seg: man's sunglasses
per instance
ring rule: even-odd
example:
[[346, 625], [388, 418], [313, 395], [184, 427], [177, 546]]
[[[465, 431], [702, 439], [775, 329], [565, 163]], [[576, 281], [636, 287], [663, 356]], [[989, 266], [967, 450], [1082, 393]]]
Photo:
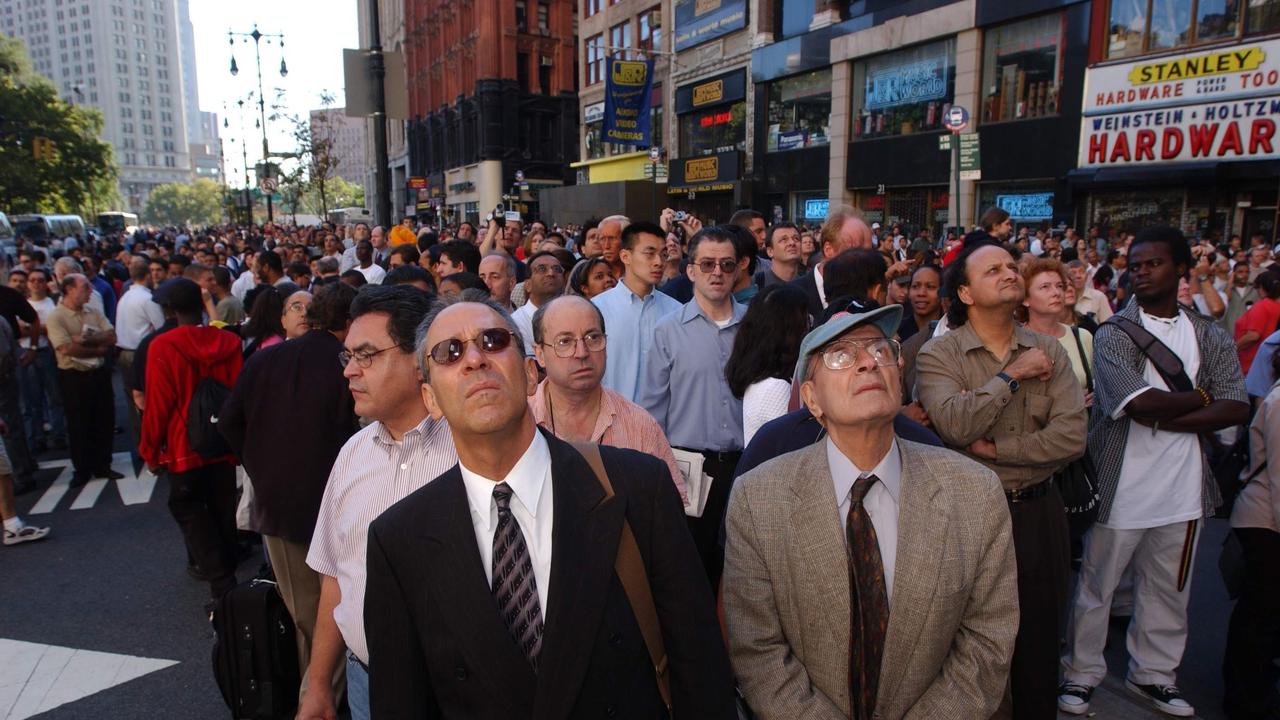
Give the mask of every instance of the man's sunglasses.
[[509, 330], [502, 328], [490, 328], [481, 331], [476, 338], [471, 339], [451, 338], [441, 341], [433, 346], [430, 351], [430, 358], [439, 365], [451, 365], [460, 360], [465, 350], [466, 342], [476, 342], [484, 354], [497, 354], [507, 349], [512, 343], [513, 335]]

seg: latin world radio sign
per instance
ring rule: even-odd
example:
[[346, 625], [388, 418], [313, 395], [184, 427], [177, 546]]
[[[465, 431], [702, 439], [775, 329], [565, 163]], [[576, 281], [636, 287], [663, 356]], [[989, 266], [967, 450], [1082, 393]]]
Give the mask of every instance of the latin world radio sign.
[[1280, 138], [1275, 137], [1280, 116], [1280, 40], [1226, 47], [1190, 55], [1169, 56], [1089, 69], [1087, 73], [1079, 155], [1079, 167], [1108, 167], [1166, 163], [1268, 159], [1280, 157]]

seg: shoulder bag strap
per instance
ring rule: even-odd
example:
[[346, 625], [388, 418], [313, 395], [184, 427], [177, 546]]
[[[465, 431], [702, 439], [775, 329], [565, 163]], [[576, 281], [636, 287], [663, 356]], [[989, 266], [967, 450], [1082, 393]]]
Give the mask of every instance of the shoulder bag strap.
[[[629, 523], [624, 517], [615, 564], [615, 570], [635, 615], [652, 662], [660, 695], [666, 708], [671, 712], [671, 699], [668, 672], [668, 660], [655, 606], [642, 556]], [[615, 494], [603, 464], [598, 445], [591, 443], [575, 443], [571, 445], [586, 459], [604, 490], [607, 499]]]
[[1114, 315], [1106, 321], [1112, 324], [1123, 332], [1134, 342], [1136, 346], [1152, 363], [1171, 390], [1187, 392], [1194, 390], [1196, 386], [1187, 375], [1181, 359], [1166, 345], [1138, 323], [1125, 317]]
[[1078, 326], [1072, 325], [1071, 329], [1079, 354], [1081, 358], [1086, 379], [1086, 390], [1093, 393], [1093, 384], [1090, 363], [1090, 359], [1086, 353], [1082, 343]]

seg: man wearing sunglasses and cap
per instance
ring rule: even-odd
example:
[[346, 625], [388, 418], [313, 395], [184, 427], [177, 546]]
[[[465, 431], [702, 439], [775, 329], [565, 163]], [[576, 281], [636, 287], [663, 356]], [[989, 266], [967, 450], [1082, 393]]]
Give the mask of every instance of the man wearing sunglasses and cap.
[[757, 718], [988, 717], [998, 706], [1005, 689], [1018, 615], [1010, 520], [995, 473], [952, 451], [897, 438], [893, 422], [900, 409], [900, 349], [892, 337], [901, 318], [901, 307], [867, 304], [837, 315], [808, 334], [802, 342], [795, 374], [802, 400], [828, 433], [824, 441], [769, 461], [739, 479], [729, 502], [722, 596], [731, 659], [741, 692]]
[[[712, 595], [686, 530], [679, 497], [664, 462], [636, 451], [600, 446], [599, 459], [613, 491], [608, 493], [588, 460], [575, 448], [536, 426], [527, 399], [536, 386], [536, 369], [507, 313], [486, 296], [467, 290], [457, 298], [437, 300], [418, 331], [418, 359], [424, 397], [434, 416], [449, 420], [459, 463], [385, 512], [368, 533], [368, 583], [364, 614], [370, 649], [371, 707], [376, 718], [464, 717], [476, 720], [610, 717], [644, 719], [667, 717], [725, 720], [736, 718], [729, 665], [717, 628]], [[665, 663], [652, 660], [649, 637], [665, 640]], [[628, 565], [619, 548], [636, 550], [637, 564]]]

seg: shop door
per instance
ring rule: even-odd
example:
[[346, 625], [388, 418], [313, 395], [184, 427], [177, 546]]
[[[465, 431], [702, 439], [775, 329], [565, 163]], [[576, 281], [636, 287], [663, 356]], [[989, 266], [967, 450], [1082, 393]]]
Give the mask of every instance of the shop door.
[[894, 224], [900, 225], [903, 233], [910, 237], [921, 228], [929, 224], [931, 220], [929, 208], [929, 194], [926, 188], [912, 188], [900, 190], [891, 190], [889, 196], [887, 224], [890, 228]]
[[1251, 208], [1244, 211], [1243, 226], [1243, 237], [1247, 243], [1249, 238], [1256, 234], [1261, 234], [1266, 238], [1269, 245], [1274, 245], [1276, 240], [1276, 208]]

